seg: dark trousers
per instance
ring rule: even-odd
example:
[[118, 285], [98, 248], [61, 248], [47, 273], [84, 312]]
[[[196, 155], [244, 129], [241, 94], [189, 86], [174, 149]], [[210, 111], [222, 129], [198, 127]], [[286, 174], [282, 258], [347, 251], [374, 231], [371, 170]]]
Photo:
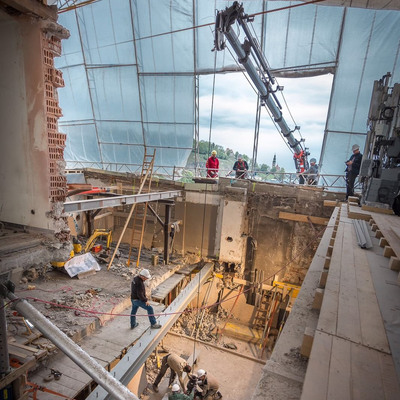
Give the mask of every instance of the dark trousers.
[[169, 367], [171, 370], [169, 381], [169, 385], [171, 385], [175, 379], [176, 373], [172, 368], [170, 368], [167, 362], [169, 355], [169, 354], [164, 357], [163, 357], [160, 370], [153, 384], [154, 386], [158, 386], [161, 380], [164, 376], [168, 369]]
[[152, 306], [148, 305], [144, 302], [140, 300], [136, 299], [131, 299], [132, 305], [132, 307], [130, 319], [131, 328], [135, 327], [136, 319], [136, 314], [139, 307], [140, 307], [146, 310], [149, 315], [149, 320], [151, 325], [153, 325], [157, 323], [156, 319], [153, 314], [154, 314], [154, 310], [153, 310]]
[[357, 174], [351, 173], [353, 172], [348, 172], [346, 175], [346, 199], [350, 196], [354, 196], [354, 185]]

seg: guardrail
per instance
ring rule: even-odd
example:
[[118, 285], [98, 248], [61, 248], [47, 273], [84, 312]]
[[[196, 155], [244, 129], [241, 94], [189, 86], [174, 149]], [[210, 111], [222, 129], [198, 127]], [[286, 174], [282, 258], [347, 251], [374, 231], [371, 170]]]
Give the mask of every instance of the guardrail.
[[[302, 174], [291, 172], [276, 172], [256, 170], [254, 171], [247, 171], [245, 179], [262, 182], [269, 182], [283, 184], [300, 184], [301, 175], [305, 181], [304, 186], [315, 186], [327, 188], [333, 188], [339, 191], [344, 191], [346, 188], [346, 180], [345, 175], [329, 174], [319, 174], [314, 185], [307, 184], [307, 174]], [[207, 177], [207, 168], [198, 168], [171, 166], [155, 166], [153, 170], [153, 176], [182, 182], [193, 182], [193, 178], [203, 178]], [[112, 163], [91, 162], [79, 161], [67, 161], [67, 171], [71, 170], [91, 168], [114, 172], [122, 172], [134, 174], [141, 174], [142, 164]], [[235, 171], [220, 169], [218, 172], [220, 177], [235, 179]], [[355, 190], [361, 189], [361, 184], [357, 179], [355, 183]]]

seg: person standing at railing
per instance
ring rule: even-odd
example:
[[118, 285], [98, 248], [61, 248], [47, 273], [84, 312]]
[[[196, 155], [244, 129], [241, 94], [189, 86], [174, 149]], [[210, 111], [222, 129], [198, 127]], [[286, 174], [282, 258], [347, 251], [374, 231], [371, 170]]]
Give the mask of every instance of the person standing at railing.
[[318, 179], [318, 165], [316, 165], [316, 160], [315, 158], [311, 158], [310, 161], [310, 166], [306, 172], [305, 171], [305, 175], [307, 178], [307, 184], [310, 185], [317, 185]]
[[244, 160], [243, 159], [241, 155], [239, 155], [238, 158], [238, 160], [234, 163], [233, 168], [236, 174], [235, 175], [237, 179], [245, 179], [247, 174], [248, 166], [247, 162]]
[[355, 144], [352, 147], [353, 154], [351, 155], [350, 159], [345, 162], [346, 166], [347, 166], [345, 171], [346, 173], [346, 201], [349, 196], [354, 196], [354, 186], [355, 180], [359, 173], [362, 159], [362, 155], [359, 150], [359, 145]]
[[217, 157], [217, 153], [214, 149], [211, 153], [211, 155], [206, 162], [207, 173], [207, 177], [213, 178], [217, 178], [218, 177], [219, 165], [219, 161]]

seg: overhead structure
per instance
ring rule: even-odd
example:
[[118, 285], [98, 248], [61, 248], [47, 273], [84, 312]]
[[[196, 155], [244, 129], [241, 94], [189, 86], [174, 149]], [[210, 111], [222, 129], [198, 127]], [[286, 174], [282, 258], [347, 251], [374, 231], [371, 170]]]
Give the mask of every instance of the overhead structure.
[[[200, 121], [200, 131], [208, 129], [207, 111], [197, 108], [196, 100], [200, 94], [200, 100], [209, 94], [204, 86], [202, 77], [207, 74], [237, 72], [245, 70], [226, 52], [217, 57], [210, 50], [214, 35], [215, 9], [222, 10], [227, 5], [225, 0], [210, 1], [182, 0], [176, 2], [169, 0], [98, 0], [87, 5], [60, 13], [58, 22], [71, 32], [70, 39], [63, 41], [62, 56], [56, 59], [57, 68], [63, 72], [66, 87], [59, 91], [60, 105], [64, 114], [59, 121], [60, 128], [67, 136], [65, 155], [67, 166], [82, 167], [95, 164], [107, 170], [130, 171], [143, 160], [144, 148], [158, 148], [154, 169], [172, 172], [173, 166], [184, 167], [193, 147], [193, 139], [198, 140], [201, 136], [195, 128]], [[253, 0], [244, 2], [247, 14], [255, 17], [251, 27], [262, 45], [260, 49], [269, 62], [271, 73], [277, 78], [287, 77], [298, 78], [334, 73], [333, 84], [326, 126], [320, 126], [320, 137], [311, 137], [307, 128], [307, 145], [311, 148], [313, 142], [323, 142], [321, 155], [322, 173], [344, 174], [343, 163], [351, 153], [351, 145], [365, 140], [367, 131], [366, 123], [372, 84], [379, 77], [390, 71], [389, 86], [400, 81], [400, 14], [397, 2], [366, 1], [273, 1]], [[232, 123], [225, 109], [219, 112], [216, 108], [213, 113], [215, 121]], [[228, 87], [219, 88], [217, 79], [215, 98], [228, 95]], [[251, 133], [254, 128], [254, 120], [243, 121], [243, 129]], [[259, 141], [261, 147], [270, 140], [261, 130]], [[62, 2], [63, 6], [84, 4], [84, 1]]]
[[[253, 83], [257, 89], [263, 105], [266, 106], [271, 113], [275, 123], [279, 126], [282, 134], [287, 141], [294, 154], [294, 159], [296, 168], [296, 172], [304, 172], [307, 167], [307, 149], [302, 146], [302, 140], [297, 140], [294, 136], [294, 132], [300, 128], [296, 126], [291, 130], [283, 116], [281, 105], [275, 93], [283, 88], [277, 85], [257, 40], [252, 34], [247, 23], [254, 21], [254, 18], [244, 13], [244, 7], [236, 1], [232, 5], [224, 10], [217, 13], [215, 31], [215, 50], [220, 51], [225, 49], [226, 45], [224, 38], [226, 37], [238, 57], [239, 64], [243, 65]], [[232, 26], [236, 21], [243, 30], [246, 36], [242, 44]]]

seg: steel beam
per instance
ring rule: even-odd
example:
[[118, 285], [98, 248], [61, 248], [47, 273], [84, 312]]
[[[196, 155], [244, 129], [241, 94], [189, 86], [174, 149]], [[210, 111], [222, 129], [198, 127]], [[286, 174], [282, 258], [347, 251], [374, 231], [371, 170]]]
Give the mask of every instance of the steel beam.
[[148, 202], [174, 198], [182, 195], [182, 191], [178, 190], [173, 191], [157, 192], [123, 196], [117, 196], [109, 198], [93, 199], [76, 201], [66, 202], [64, 204], [64, 210], [66, 213], [73, 212], [95, 210], [103, 208], [114, 207], [131, 204]]
[[[196, 295], [199, 285], [203, 284], [211, 272], [213, 267], [212, 263], [207, 263], [202, 269], [181, 292], [173, 302], [164, 310], [165, 314], [159, 317], [158, 321], [162, 326], [160, 330], [153, 330], [149, 328], [132, 348], [127, 353], [115, 367], [111, 371], [114, 377], [119, 380], [122, 384], [127, 385], [140, 369], [143, 364], [179, 317], [181, 312], [184, 311], [187, 305]], [[85, 400], [111, 400], [112, 398], [103, 388], [98, 386]]]
[[27, 301], [19, 298], [7, 289], [4, 284], [1, 284], [1, 292], [6, 294], [9, 299], [13, 301], [12, 306], [16, 310], [33, 324], [38, 330], [61, 350], [65, 354], [72, 360], [95, 381], [104, 388], [107, 392], [111, 394], [112, 398], [120, 400], [138, 400], [137, 396], [135, 395], [109, 372], [108, 372], [96, 361], [59, 329], [53, 324], [42, 314]]

